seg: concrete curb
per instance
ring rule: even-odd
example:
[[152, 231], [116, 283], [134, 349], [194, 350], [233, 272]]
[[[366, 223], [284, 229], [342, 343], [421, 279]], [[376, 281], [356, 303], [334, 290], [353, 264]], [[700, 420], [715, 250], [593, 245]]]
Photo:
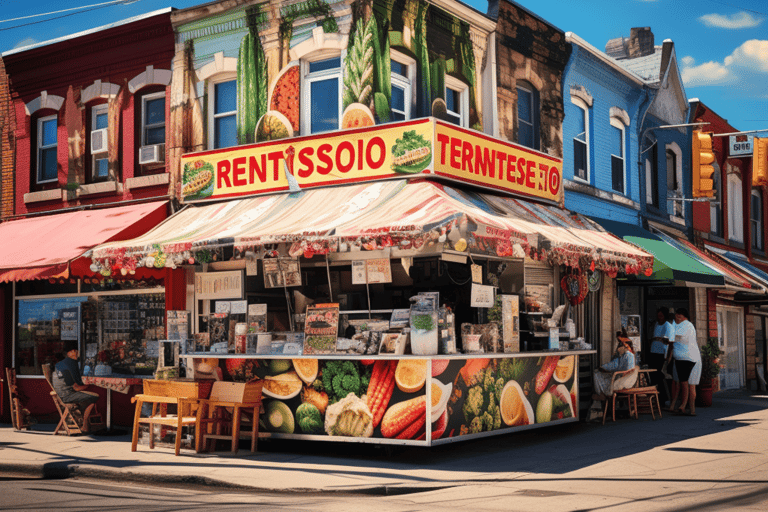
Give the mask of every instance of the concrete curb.
[[446, 489], [464, 485], [456, 483], [412, 485], [366, 485], [351, 487], [338, 487], [331, 489], [298, 487], [294, 488], [272, 488], [237, 484], [216, 478], [188, 475], [149, 474], [87, 465], [83, 466], [72, 462], [61, 461], [62, 462], [31, 463], [16, 463], [0, 462], [0, 473], [11, 473], [29, 475], [45, 479], [89, 478], [94, 479], [149, 484], [192, 485], [275, 494], [295, 493], [308, 495], [329, 493], [350, 495], [387, 496], [405, 495]]

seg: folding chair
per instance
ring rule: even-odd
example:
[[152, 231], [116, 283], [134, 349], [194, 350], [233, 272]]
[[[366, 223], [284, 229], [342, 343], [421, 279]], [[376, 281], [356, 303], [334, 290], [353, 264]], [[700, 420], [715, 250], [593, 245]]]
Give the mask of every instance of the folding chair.
[[28, 410], [22, 406], [22, 396], [18, 389], [16, 376], [16, 372], [14, 368], [6, 368], [6, 377], [8, 384], [12, 425], [15, 430], [25, 430], [29, 428], [31, 424], [31, 416]]
[[[52, 382], [52, 369], [50, 364], [43, 364], [42, 367], [45, 378], [51, 388], [50, 394], [60, 416], [60, 420], [56, 428], [53, 433], [55, 435], [60, 432], [67, 435], [73, 435], [82, 434], [84, 426], [83, 422], [84, 420], [76, 403], [66, 403], [62, 401], [55, 389]], [[91, 432], [98, 430], [104, 426], [101, 416], [95, 409], [89, 419], [88, 431]]]

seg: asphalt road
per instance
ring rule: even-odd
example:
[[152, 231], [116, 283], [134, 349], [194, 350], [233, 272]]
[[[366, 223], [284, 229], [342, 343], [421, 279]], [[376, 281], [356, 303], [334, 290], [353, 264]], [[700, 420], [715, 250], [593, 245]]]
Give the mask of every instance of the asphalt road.
[[573, 510], [690, 511], [763, 511], [768, 509], [768, 483], [732, 482], [721, 485], [713, 483], [712, 489], [684, 491], [680, 481], [658, 482], [659, 486], [667, 488], [670, 492], [650, 498], [617, 498], [614, 493], [607, 495], [590, 491], [589, 482], [584, 482], [584, 492], [578, 493], [521, 489], [520, 482], [461, 486], [443, 490], [388, 497], [380, 497], [338, 494], [269, 494], [246, 492], [218, 491], [209, 487], [204, 488], [124, 484], [82, 479], [50, 480], [32, 479], [20, 475], [0, 476], [0, 494], [3, 498], [0, 511], [89, 511], [93, 510], [158, 512], [165, 511], [223, 510], [264, 511], [272, 510], [354, 512], [369, 511], [384, 512], [425, 510], [446, 512], [485, 511]]

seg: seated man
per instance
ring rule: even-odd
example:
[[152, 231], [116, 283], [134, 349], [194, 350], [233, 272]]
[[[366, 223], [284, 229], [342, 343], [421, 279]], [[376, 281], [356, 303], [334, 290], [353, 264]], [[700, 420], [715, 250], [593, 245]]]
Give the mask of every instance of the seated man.
[[66, 403], [76, 403], [82, 415], [83, 423], [82, 430], [87, 433], [89, 425], [89, 418], [93, 414], [98, 397], [98, 393], [86, 391], [88, 386], [84, 385], [81, 378], [78, 363], [79, 350], [77, 340], [65, 341], [65, 358], [56, 364], [52, 377], [53, 386], [62, 401]]
[[613, 395], [615, 390], [631, 388], [637, 381], [637, 372], [631, 372], [615, 380], [612, 386], [612, 378], [614, 373], [629, 370], [635, 368], [635, 358], [631, 342], [624, 333], [618, 333], [618, 343], [615, 357], [609, 362], [598, 368], [594, 373], [595, 400], [604, 400], [609, 396]]

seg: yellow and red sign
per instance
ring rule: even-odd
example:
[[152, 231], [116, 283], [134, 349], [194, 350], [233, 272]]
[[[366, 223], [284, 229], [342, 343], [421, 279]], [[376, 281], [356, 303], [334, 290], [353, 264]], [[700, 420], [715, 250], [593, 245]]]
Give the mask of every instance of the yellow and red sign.
[[189, 154], [182, 156], [182, 182], [181, 199], [185, 202], [273, 193], [362, 182], [430, 175], [514, 194], [556, 202], [562, 199], [562, 160], [513, 144], [491, 138], [481, 133], [464, 129], [430, 118], [413, 121], [281, 140]]
[[517, 195], [522, 195], [560, 203], [563, 195], [562, 186], [562, 160], [528, 148], [489, 137], [481, 133], [456, 127], [437, 120], [435, 130], [435, 159], [432, 172], [436, 175], [483, 187], [501, 190]]
[[430, 167], [432, 160], [433, 123], [429, 118], [404, 123], [295, 138], [184, 155], [182, 159], [182, 200], [187, 201], [263, 194], [292, 190], [291, 181], [295, 180], [293, 188], [307, 189], [317, 187], [413, 176]]

